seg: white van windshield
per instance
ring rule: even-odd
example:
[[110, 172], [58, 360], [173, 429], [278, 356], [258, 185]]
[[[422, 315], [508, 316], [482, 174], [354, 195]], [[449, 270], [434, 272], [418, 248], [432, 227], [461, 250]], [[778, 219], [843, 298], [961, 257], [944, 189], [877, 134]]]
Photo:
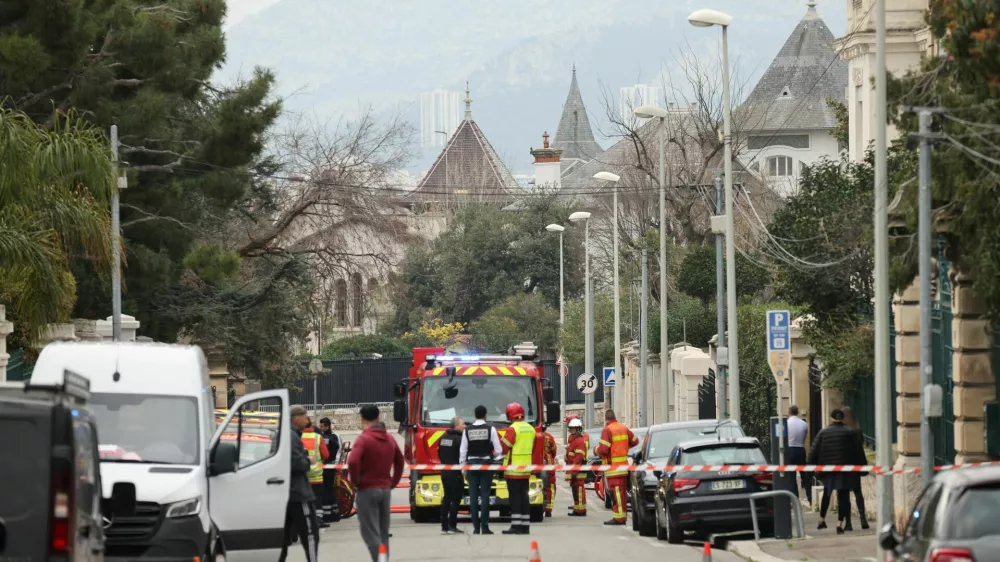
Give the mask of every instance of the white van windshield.
[[134, 462], [164, 464], [199, 464], [199, 420], [197, 402], [194, 397], [95, 393], [91, 396], [90, 409], [97, 421], [100, 444], [99, 450], [102, 461], [119, 462]]

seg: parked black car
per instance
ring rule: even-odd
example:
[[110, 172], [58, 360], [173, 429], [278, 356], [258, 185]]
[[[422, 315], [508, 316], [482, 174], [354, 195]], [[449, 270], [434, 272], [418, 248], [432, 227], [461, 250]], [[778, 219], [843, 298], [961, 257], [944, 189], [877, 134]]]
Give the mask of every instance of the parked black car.
[[[731, 420], [698, 420], [694, 421], [671, 422], [652, 426], [646, 434], [639, 448], [633, 454], [633, 463], [637, 465], [646, 464], [668, 464], [671, 453], [681, 442], [704, 439], [731, 440], [745, 435], [738, 424]], [[652, 536], [656, 531], [654, 498], [659, 484], [660, 471], [638, 470], [630, 473], [628, 492], [632, 515], [632, 528], [644, 536]]]
[[990, 466], [939, 472], [932, 482], [915, 502], [907, 524], [901, 536], [891, 522], [880, 532], [879, 541], [882, 548], [893, 553], [893, 559], [916, 562], [977, 562], [1000, 559], [1000, 528], [997, 524], [997, 517], [1000, 512], [1000, 466]]
[[[749, 497], [752, 493], [772, 490], [773, 477], [771, 473], [699, 472], [667, 472], [660, 477], [654, 501], [657, 538], [672, 543], [682, 543], [685, 531], [696, 531], [703, 535], [749, 530], [753, 528]], [[729, 440], [705, 439], [681, 443], [670, 453], [670, 465], [685, 465], [766, 464], [766, 458], [757, 440], [748, 436]], [[773, 534], [773, 502], [767, 498], [757, 502], [757, 516], [762, 536]]]

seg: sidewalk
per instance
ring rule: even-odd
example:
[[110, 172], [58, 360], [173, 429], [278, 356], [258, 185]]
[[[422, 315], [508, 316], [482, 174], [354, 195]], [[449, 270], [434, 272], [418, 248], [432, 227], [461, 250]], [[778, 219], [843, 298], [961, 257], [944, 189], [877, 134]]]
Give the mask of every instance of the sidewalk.
[[803, 540], [788, 540], [766, 539], [756, 542], [752, 540], [732, 541], [728, 543], [727, 549], [745, 559], [757, 562], [782, 562], [786, 561], [805, 562], [855, 562], [876, 560], [877, 551], [876, 532], [873, 524], [869, 530], [861, 530], [857, 520], [853, 520], [855, 530], [841, 535], [836, 535], [835, 518], [828, 516], [827, 521], [829, 528], [824, 530], [816, 530], [819, 519], [818, 513], [806, 511], [804, 517], [807, 537]]

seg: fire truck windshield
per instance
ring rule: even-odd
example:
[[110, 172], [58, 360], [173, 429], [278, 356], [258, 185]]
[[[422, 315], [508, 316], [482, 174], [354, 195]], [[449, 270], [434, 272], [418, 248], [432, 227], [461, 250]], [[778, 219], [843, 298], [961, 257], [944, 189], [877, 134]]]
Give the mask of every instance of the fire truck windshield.
[[536, 383], [533, 377], [493, 376], [455, 376], [450, 383], [446, 377], [432, 377], [424, 380], [423, 387], [421, 424], [425, 426], [447, 426], [456, 415], [470, 424], [475, 419], [474, 410], [479, 405], [484, 405], [487, 409], [487, 420], [499, 424], [506, 423], [505, 407], [515, 401], [524, 408], [526, 421], [534, 425], [538, 424], [540, 412]]

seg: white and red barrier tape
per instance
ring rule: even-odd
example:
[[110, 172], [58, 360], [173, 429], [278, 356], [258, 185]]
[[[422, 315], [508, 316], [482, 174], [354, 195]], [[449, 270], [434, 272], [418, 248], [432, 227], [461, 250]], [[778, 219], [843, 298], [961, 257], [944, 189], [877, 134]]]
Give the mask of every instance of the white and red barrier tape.
[[[772, 464], [760, 465], [660, 465], [644, 464], [623, 466], [607, 465], [486, 465], [472, 464], [458, 465], [436, 464], [413, 464], [406, 467], [412, 471], [477, 470], [503, 471], [507, 470], [540, 472], [545, 471], [572, 472], [643, 471], [686, 472], [776, 472], [841, 472], [856, 473], [863, 472], [881, 474], [906, 474], [919, 473], [921, 468], [912, 468], [883, 470], [881, 466], [871, 465], [776, 465]], [[1000, 461], [989, 461], [937, 466], [934, 471], [940, 471], [987, 466], [1000, 465]], [[324, 469], [347, 469], [347, 464], [327, 464]]]

